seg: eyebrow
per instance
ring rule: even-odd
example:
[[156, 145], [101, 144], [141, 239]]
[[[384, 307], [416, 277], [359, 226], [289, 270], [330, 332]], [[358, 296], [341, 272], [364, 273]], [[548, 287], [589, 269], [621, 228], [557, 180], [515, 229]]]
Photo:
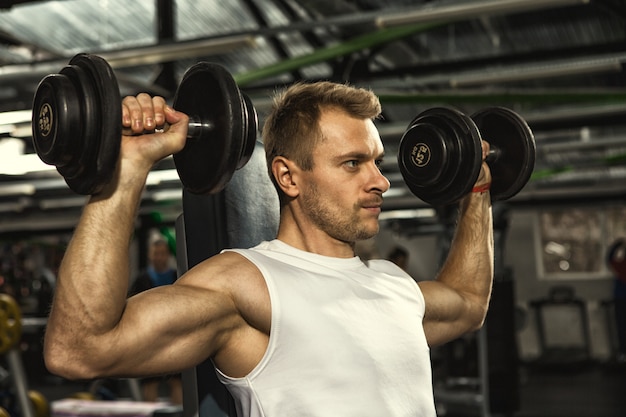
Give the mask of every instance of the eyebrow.
[[357, 152], [347, 152], [349, 153], [339, 155], [333, 159], [337, 161], [350, 160], [361, 160], [359, 161], [365, 160], [372, 159], [376, 160], [383, 159], [385, 155], [384, 151], [379, 154], [373, 158], [371, 158], [371, 155], [367, 153]]

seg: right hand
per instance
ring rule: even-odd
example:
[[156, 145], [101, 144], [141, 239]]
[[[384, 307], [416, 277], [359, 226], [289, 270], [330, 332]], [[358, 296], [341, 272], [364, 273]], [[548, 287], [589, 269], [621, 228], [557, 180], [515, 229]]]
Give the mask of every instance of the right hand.
[[[122, 135], [121, 158], [130, 160], [149, 169], [158, 161], [181, 150], [185, 144], [189, 120], [188, 116], [175, 110], [166, 104], [165, 99], [158, 96], [152, 97], [145, 93], [141, 93], [136, 96], [126, 96], [122, 102], [122, 127], [132, 129], [133, 135]], [[169, 125], [166, 131], [154, 131], [158, 128], [162, 128], [165, 124]]]

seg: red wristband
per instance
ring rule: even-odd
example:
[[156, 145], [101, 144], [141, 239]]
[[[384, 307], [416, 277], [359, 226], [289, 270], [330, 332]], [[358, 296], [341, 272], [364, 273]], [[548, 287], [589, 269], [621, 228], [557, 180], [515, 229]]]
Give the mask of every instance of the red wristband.
[[487, 183], [479, 186], [475, 186], [472, 188], [472, 192], [475, 193], [482, 193], [489, 190], [491, 185], [491, 183]]

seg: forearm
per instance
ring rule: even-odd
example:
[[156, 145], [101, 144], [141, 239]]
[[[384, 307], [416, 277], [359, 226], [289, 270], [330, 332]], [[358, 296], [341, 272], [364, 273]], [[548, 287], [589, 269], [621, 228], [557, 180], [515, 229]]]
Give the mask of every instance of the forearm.
[[90, 197], [60, 267], [56, 286], [54, 302], [48, 322], [45, 343], [46, 361], [51, 369], [62, 368], [65, 373], [70, 359], [80, 363], [80, 359], [96, 353], [91, 348], [98, 343], [97, 336], [105, 334], [113, 329], [119, 321], [124, 310], [129, 278], [129, 245], [136, 213], [147, 174], [147, 169], [135, 171], [129, 169], [115, 177], [100, 195]]
[[[121, 137], [120, 153], [115, 171], [102, 192], [91, 197], [85, 208], [60, 267], [52, 309], [49, 317], [44, 345], [44, 353], [47, 366], [53, 373], [72, 378], [90, 378], [110, 372], [124, 358], [136, 356], [137, 352], [129, 353], [129, 347], [139, 344], [137, 334], [143, 319], [137, 311], [129, 318], [126, 300], [129, 280], [129, 246], [137, 211], [147, 176], [155, 162], [182, 150], [187, 136], [188, 117], [168, 107], [163, 98], [150, 96], [142, 93], [135, 97], [125, 97], [122, 103], [122, 127], [131, 128], [135, 135]], [[144, 133], [166, 123], [170, 125], [166, 132]]]
[[472, 193], [461, 201], [457, 227], [446, 262], [437, 279], [461, 295], [464, 300], [463, 304], [467, 310], [462, 312], [477, 325], [482, 324], [488, 305], [491, 291], [494, 268], [493, 225], [491, 203], [489, 193]]

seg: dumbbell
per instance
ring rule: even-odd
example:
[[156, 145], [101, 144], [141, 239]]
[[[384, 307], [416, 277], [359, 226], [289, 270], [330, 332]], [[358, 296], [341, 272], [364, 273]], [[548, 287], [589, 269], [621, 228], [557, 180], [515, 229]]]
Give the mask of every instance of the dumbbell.
[[515, 111], [502, 107], [490, 107], [477, 112], [470, 117], [456, 109], [441, 107], [427, 109], [414, 118], [401, 138], [397, 157], [400, 171], [410, 191], [417, 197], [433, 206], [442, 206], [454, 204], [471, 191], [479, 176], [482, 163], [482, 139], [490, 143], [490, 151], [486, 159], [492, 175], [490, 193], [492, 201], [509, 199], [518, 193], [530, 179], [535, 163], [535, 143], [533, 134], [527, 123]]
[[[13, 387], [16, 403], [20, 408], [23, 417], [36, 417], [45, 416], [45, 414], [38, 414], [38, 410], [44, 412], [47, 404], [43, 396], [36, 398], [34, 397], [39, 393], [28, 390], [19, 344], [22, 334], [22, 313], [16, 299], [7, 294], [0, 294], [0, 353], [4, 358], [8, 366], [10, 375], [13, 383]], [[2, 413], [0, 408], [0, 417]]]
[[0, 293], [0, 355], [4, 355], [10, 350], [17, 345], [21, 338], [22, 332], [21, 310], [15, 299], [7, 294]]
[[[81, 53], [73, 57], [59, 73], [46, 75], [40, 82], [34, 96], [32, 125], [34, 149], [45, 164], [54, 165], [72, 190], [80, 194], [97, 194], [112, 178], [119, 154], [122, 131], [121, 98], [117, 81], [110, 65], [100, 56]], [[209, 194], [221, 191], [236, 171], [247, 163], [253, 151], [258, 127], [256, 111], [249, 97], [240, 91], [230, 73], [220, 65], [200, 61], [186, 71], [177, 89], [172, 106], [190, 117], [187, 140], [184, 148], [173, 156], [177, 171], [184, 188], [195, 194]]]

